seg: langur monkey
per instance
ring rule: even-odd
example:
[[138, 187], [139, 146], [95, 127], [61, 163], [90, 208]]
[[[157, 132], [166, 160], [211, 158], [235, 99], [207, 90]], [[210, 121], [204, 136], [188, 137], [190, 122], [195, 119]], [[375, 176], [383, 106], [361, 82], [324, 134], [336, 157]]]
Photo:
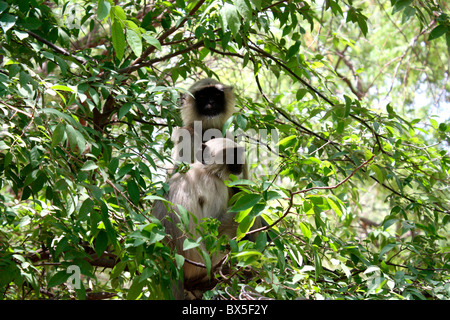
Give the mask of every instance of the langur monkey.
[[[183, 251], [183, 243], [187, 236], [175, 225], [180, 221], [177, 215], [179, 204], [199, 220], [210, 217], [218, 219], [221, 223], [219, 230], [219, 236], [224, 235], [235, 237], [238, 224], [234, 220], [234, 214], [228, 212], [228, 202], [232, 195], [232, 190], [225, 185], [224, 181], [229, 179], [230, 174], [242, 175], [244, 166], [244, 149], [228, 138], [214, 138], [203, 144], [201, 149], [196, 156], [196, 161], [186, 173], [177, 172], [168, 180], [169, 192], [166, 198], [169, 202], [167, 206], [161, 201], [156, 201], [153, 213], [155, 217], [162, 221], [168, 235], [168, 244], [186, 258], [195, 262], [204, 263], [203, 258], [196, 249]], [[192, 284], [209, 282], [205, 269], [185, 261], [183, 266], [184, 282], [175, 285], [173, 289], [174, 297], [181, 300], [184, 296], [184, 289], [191, 290]], [[211, 257], [212, 266], [216, 265], [224, 257], [225, 253], [218, 253]], [[191, 219], [188, 232], [196, 237], [196, 226]], [[193, 294], [198, 297], [198, 292]]]
[[[203, 143], [216, 138], [222, 138], [222, 130], [225, 123], [236, 111], [233, 87], [225, 85], [213, 79], [205, 78], [194, 83], [189, 89], [189, 93], [184, 96], [181, 111], [181, 115], [184, 126], [175, 130], [172, 139], [174, 142], [174, 148], [172, 156], [175, 161], [175, 169], [179, 162], [194, 163], [196, 153], [200, 150]], [[241, 177], [244, 179], [249, 179], [249, 168], [245, 160]], [[263, 220], [259, 218], [255, 220], [252, 230], [261, 227]], [[258, 234], [252, 234], [246, 238], [255, 242]], [[233, 140], [232, 133], [226, 132], [226, 138]], [[233, 193], [236, 193], [239, 189], [233, 187]], [[173, 173], [174, 170], [169, 170], [169, 174]]]

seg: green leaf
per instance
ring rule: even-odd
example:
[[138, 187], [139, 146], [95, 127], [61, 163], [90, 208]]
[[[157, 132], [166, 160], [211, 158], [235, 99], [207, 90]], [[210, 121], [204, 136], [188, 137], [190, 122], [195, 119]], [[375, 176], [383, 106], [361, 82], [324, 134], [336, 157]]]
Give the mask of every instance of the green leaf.
[[236, 215], [235, 219], [239, 224], [237, 232], [237, 238], [240, 239], [248, 232], [253, 225], [255, 221], [255, 218], [260, 215], [260, 213], [266, 208], [265, 204], [261, 203], [257, 203], [250, 209], [250, 208], [246, 210], [240, 212]]
[[0, 1], [0, 13], [4, 11], [8, 6], [8, 4], [6, 2], [2, 1]]
[[188, 238], [184, 240], [183, 245], [183, 251], [184, 251], [188, 250], [193, 249], [200, 246], [200, 244], [199, 243]]
[[175, 259], [177, 267], [181, 268], [184, 264], [185, 260], [184, 256], [177, 254], [175, 254]]
[[395, 4], [392, 13], [392, 15], [404, 9], [410, 5], [413, 1], [414, 0], [397, 0]]
[[222, 17], [222, 21], [224, 29], [228, 29], [236, 36], [238, 35], [241, 24], [240, 16], [236, 7], [228, 3], [225, 3], [221, 10], [220, 16]]
[[127, 41], [135, 55], [138, 57], [140, 57], [142, 53], [142, 41], [140, 36], [134, 30], [128, 29], [127, 30]]
[[111, 272], [110, 277], [112, 279], [119, 277], [125, 269], [125, 268], [127, 265], [127, 261], [119, 261], [114, 267]]
[[107, 205], [103, 202], [101, 202], [101, 219], [105, 228], [110, 243], [115, 245], [117, 241], [116, 237], [116, 233], [112, 224], [109, 217], [109, 210]]
[[210, 256], [209, 255], [205, 250], [202, 250], [201, 253], [204, 261], [203, 261], [206, 268], [207, 274], [210, 274], [212, 265]]
[[35, 30], [39, 28], [42, 24], [42, 21], [35, 17], [28, 17], [21, 21], [21, 26], [26, 29], [29, 30]]
[[13, 158], [13, 154], [11, 152], [7, 152], [5, 155], [4, 160], [4, 165], [3, 163], [4, 168], [8, 168], [8, 167], [11, 163]]
[[82, 221], [86, 219], [91, 212], [93, 212], [94, 207], [94, 203], [91, 198], [87, 198], [83, 203], [80, 208], [79, 211], [79, 215], [78, 219]]
[[107, 247], [108, 243], [108, 237], [106, 232], [102, 230], [98, 233], [98, 234], [95, 240], [95, 250], [97, 254], [98, 257], [100, 257], [105, 251]]
[[[179, 216], [182, 223], [185, 227], [186, 228], [188, 228], [190, 220], [190, 216], [188, 212], [183, 206], [179, 205], [177, 205]], [[194, 221], [195, 223], [197, 222], [195, 221]]]
[[153, 195], [148, 195], [144, 197], [143, 200], [158, 200], [167, 202], [167, 199], [164, 198], [159, 196]]
[[295, 139], [298, 137], [296, 135], [292, 135], [285, 138], [284, 138], [278, 142], [278, 146], [283, 147], [281, 148], [285, 149], [294, 143], [295, 143]]
[[384, 230], [386, 230], [387, 229], [398, 221], [398, 219], [389, 219], [387, 220], [386, 220], [382, 223], [383, 229]]
[[74, 129], [72, 125], [68, 124], [66, 126], [66, 132], [69, 142], [70, 146], [73, 151], [78, 151], [78, 153], [80, 153], [84, 152], [86, 144], [86, 142], [83, 136], [78, 130]]
[[267, 201], [275, 200], [276, 199], [283, 198], [283, 195], [275, 191], [266, 191], [268, 192], [264, 194], [264, 199]]
[[118, 114], [118, 118], [119, 120], [127, 114], [129, 114], [128, 113], [133, 105], [133, 103], [131, 102], [127, 102], [120, 108]]
[[243, 130], [245, 130], [247, 127], [247, 120], [243, 115], [239, 114], [237, 114], [236, 117], [236, 122], [239, 128]]
[[374, 164], [369, 166], [370, 170], [371, 170], [375, 173], [376, 179], [377, 179], [379, 183], [383, 183], [385, 178], [385, 174], [384, 176], [382, 169], [377, 165]]
[[444, 25], [438, 25], [430, 32], [429, 41], [436, 39], [442, 36], [448, 32], [450, 32], [450, 30], [448, 26]]
[[252, 10], [251, 5], [249, 0], [235, 0], [234, 3], [236, 6], [237, 10], [244, 20], [251, 20], [252, 18]]
[[288, 50], [288, 51], [286, 55], [286, 60], [288, 60], [292, 57], [298, 54], [300, 49], [301, 42], [300, 41], [296, 41]]
[[117, 18], [123, 22], [127, 21], [126, 20], [126, 14], [122, 7], [120, 6], [114, 6], [112, 9], [113, 15], [114, 13], [115, 18]]
[[333, 200], [328, 197], [326, 198], [328, 203], [335, 213], [340, 217], [341, 217], [342, 213], [341, 209], [340, 208]]
[[390, 244], [389, 244], [383, 247], [379, 254], [379, 259], [380, 259], [387, 253], [391, 250], [396, 247], [397, 244], [396, 243], [392, 243]]
[[142, 290], [145, 285], [146, 285], [146, 281], [141, 281], [140, 277], [139, 276], [135, 276], [131, 285], [128, 291], [127, 298], [127, 300], [134, 300], [138, 299], [141, 294], [142, 296], [143, 291]]
[[86, 292], [84, 286], [82, 282], [80, 282], [80, 288], [74, 288], [74, 289], [76, 293], [78, 301], [79, 300], [86, 300]]
[[129, 180], [127, 184], [127, 189], [128, 195], [129, 195], [132, 202], [136, 205], [138, 205], [140, 200], [140, 190], [138, 186], [134, 180]]
[[262, 196], [258, 194], [246, 194], [239, 198], [233, 206], [229, 211], [232, 212], [238, 212], [246, 210], [252, 207], [259, 202], [262, 198]]
[[430, 123], [435, 130], [438, 130], [439, 126], [438, 122], [434, 119], [432, 118], [428, 121], [430, 121]]
[[80, 131], [82, 128], [81, 124], [77, 121], [74, 120], [74, 118], [67, 114], [61, 112], [55, 109], [51, 108], [43, 108], [45, 109], [41, 109], [39, 113], [52, 114], [59, 118], [61, 118], [70, 123], [72, 124], [70, 125], [77, 127]]
[[50, 280], [48, 281], [47, 286], [49, 288], [56, 287], [54, 286], [60, 285], [66, 282], [71, 275], [71, 274], [67, 272], [64, 270], [65, 271], [60, 271], [54, 274]]
[[311, 231], [307, 225], [301, 222], [299, 223], [302, 234], [307, 238], [310, 239], [311, 237]]
[[339, 14], [342, 16], [344, 16], [342, 9], [338, 4], [337, 1], [336, 1], [331, 0], [326, 2], [331, 8], [332, 12], [333, 10], [334, 15], [338, 15]]
[[267, 233], [265, 232], [260, 232], [257, 237], [256, 242], [256, 250], [260, 251], [258, 252], [262, 252], [266, 249], [267, 241]]
[[67, 86], [61, 85], [54, 85], [50, 88], [54, 90], [55, 90], [71, 92], [75, 92], [74, 89]]
[[262, 253], [258, 251], [254, 250], [247, 250], [238, 253], [234, 255], [233, 256], [234, 259], [238, 259], [239, 263], [239, 265], [243, 266], [252, 264], [254, 262], [260, 257], [262, 256]]
[[55, 249], [54, 256], [55, 258], [59, 257], [60, 254], [67, 248], [68, 242], [68, 241], [67, 237], [63, 237], [58, 243]]
[[238, 179], [234, 181], [226, 181], [226, 185], [232, 187], [232, 186], [245, 185], [252, 186], [256, 186], [258, 185], [254, 182], [250, 180], [244, 179]]
[[115, 20], [112, 25], [111, 31], [112, 35], [113, 46], [117, 56], [118, 60], [122, 60], [125, 50], [125, 38], [122, 25], [121, 23]]
[[405, 8], [402, 15], [402, 24], [404, 24], [408, 21], [409, 21], [411, 17], [414, 17], [416, 13], [416, 9], [410, 6], [409, 6]]
[[14, 26], [17, 19], [17, 17], [6, 13], [0, 17], [0, 25], [5, 33]]
[[162, 48], [160, 43], [159, 40], [152, 36], [150, 32], [148, 30], [146, 33], [142, 34], [142, 36], [147, 43], [155, 47], [159, 50]]
[[7, 145], [4, 141], [0, 141], [0, 151], [9, 149], [11, 147]]
[[95, 162], [91, 160], [87, 160], [84, 164], [82, 168], [80, 169], [83, 171], [89, 171], [94, 170], [98, 168], [98, 166]]
[[351, 98], [347, 97], [349, 96], [344, 95], [345, 103], [345, 109], [343, 117], [346, 118], [349, 116], [351, 109], [352, 102]]
[[367, 22], [367, 17], [361, 14], [357, 14], [356, 17], [358, 25], [363, 33], [364, 36], [367, 36], [368, 30]]
[[61, 73], [64, 77], [66, 75], [69, 68], [65, 60], [58, 56], [55, 56], [55, 59], [60, 68], [61, 72]]
[[108, 17], [110, 12], [111, 6], [110, 2], [109, 1], [99, 0], [98, 3], [97, 11], [97, 15], [98, 19], [102, 20]]
[[322, 263], [318, 250], [318, 249], [315, 244], [313, 247], [314, 265], [315, 273], [315, 277], [317, 280], [320, 275], [322, 270]]
[[65, 126], [63, 123], [59, 123], [56, 127], [53, 133], [52, 138], [52, 142], [51, 147], [53, 148], [55, 147], [63, 140], [65, 132]]
[[[112, 174], [114, 174], [116, 171], [118, 167], [119, 163], [119, 159], [117, 158], [112, 158], [108, 166], [108, 171]], [[133, 167], [132, 165], [131, 168]]]
[[126, 20], [124, 21], [127, 28], [133, 30], [135, 32], [140, 36], [141, 36], [141, 29], [134, 22], [130, 20]]

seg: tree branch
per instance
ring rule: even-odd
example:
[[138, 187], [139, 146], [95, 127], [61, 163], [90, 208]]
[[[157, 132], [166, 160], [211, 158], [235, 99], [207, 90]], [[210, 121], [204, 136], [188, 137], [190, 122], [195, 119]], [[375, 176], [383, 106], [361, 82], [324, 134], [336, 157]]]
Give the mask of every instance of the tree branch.
[[32, 32], [32, 31], [27, 30], [24, 32], [26, 32], [31, 36], [37, 40], [45, 44], [56, 52], [69, 57], [73, 58], [77, 61], [84, 65], [88, 62], [84, 59], [76, 56], [74, 56], [68, 51], [62, 48], [55, 45], [49, 41], [38, 35]]
[[297, 194], [304, 193], [314, 190], [329, 190], [338, 188], [340, 186], [346, 182], [358, 171], [369, 163], [374, 159], [375, 155], [371, 155], [373, 156], [368, 160], [364, 162], [360, 165], [347, 177], [343, 180], [337, 184], [333, 186], [317, 187], [313, 187], [306, 189], [293, 192], [293, 194]]
[[283, 215], [277, 220], [273, 223], [267, 226], [252, 230], [246, 233], [248, 235], [253, 234], [262, 231], [267, 230], [271, 228], [276, 225], [285, 218], [288, 214], [293, 205], [293, 199], [294, 195], [308, 192], [314, 190], [329, 190], [337, 188], [349, 180], [356, 172], [369, 163], [374, 159], [375, 155], [373, 155], [370, 159], [364, 162], [360, 165], [347, 177], [343, 180], [337, 184], [333, 186], [319, 187], [313, 187], [293, 192], [289, 190], [290, 194], [289, 199], [289, 204]]
[[152, 59], [138, 64], [132, 64], [129, 66], [124, 68], [117, 71], [119, 74], [130, 73], [142, 67], [149, 66], [162, 61], [168, 60], [174, 57], [197, 49], [204, 45], [204, 41], [198, 41], [198, 42], [186, 48], [161, 57]]

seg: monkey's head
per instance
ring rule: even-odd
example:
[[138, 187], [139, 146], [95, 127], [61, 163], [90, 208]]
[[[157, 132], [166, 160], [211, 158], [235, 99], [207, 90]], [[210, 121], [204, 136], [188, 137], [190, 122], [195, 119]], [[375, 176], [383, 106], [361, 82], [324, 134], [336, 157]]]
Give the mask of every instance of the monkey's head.
[[243, 172], [245, 163], [244, 148], [240, 146], [233, 141], [227, 138], [217, 138], [208, 141], [202, 144], [202, 149], [197, 154], [197, 160], [203, 164], [208, 172], [217, 176], [222, 179], [227, 179], [230, 174], [238, 175]]
[[191, 94], [185, 94], [181, 113], [182, 118], [185, 126], [192, 126], [195, 121], [202, 121], [202, 126], [204, 130], [214, 128], [221, 129], [226, 121], [235, 111], [235, 98], [232, 87], [224, 85], [213, 79], [207, 78], [199, 81], [190, 87], [189, 92]]

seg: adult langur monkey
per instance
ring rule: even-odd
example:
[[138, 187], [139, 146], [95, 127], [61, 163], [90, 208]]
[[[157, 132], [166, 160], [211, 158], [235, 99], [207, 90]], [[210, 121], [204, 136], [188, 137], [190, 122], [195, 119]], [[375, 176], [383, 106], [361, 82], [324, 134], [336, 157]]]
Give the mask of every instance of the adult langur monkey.
[[[222, 130], [225, 123], [230, 116], [236, 112], [235, 101], [235, 95], [231, 86], [227, 86], [213, 79], [207, 78], [198, 81], [191, 86], [186, 94], [182, 98], [181, 116], [183, 121], [183, 127], [175, 129], [172, 138], [174, 145], [173, 157], [175, 161], [180, 162], [193, 163], [196, 152], [201, 148], [201, 144], [211, 139], [222, 137]], [[231, 134], [227, 133], [227, 137], [232, 139]], [[245, 178], [248, 178], [248, 173], [246, 169], [246, 173]]]
[[235, 102], [235, 96], [233, 91], [233, 87], [225, 85], [213, 79], [205, 78], [194, 83], [189, 89], [189, 94], [185, 96], [181, 111], [181, 115], [184, 126], [193, 127], [194, 121], [201, 121], [203, 129], [205, 130], [213, 128], [221, 130], [227, 119], [236, 111]]
[[[169, 236], [167, 240], [170, 246], [175, 249], [179, 254], [192, 261], [204, 264], [203, 258], [196, 249], [183, 251], [183, 243], [187, 236], [176, 226], [180, 222], [178, 204], [183, 207], [200, 221], [203, 218], [214, 218], [220, 220], [219, 236], [226, 235], [230, 237], [235, 237], [238, 224], [234, 220], [234, 214], [228, 212], [228, 203], [233, 191], [225, 185], [224, 180], [228, 180], [231, 173], [237, 176], [243, 174], [244, 162], [244, 149], [228, 138], [215, 138], [204, 143], [196, 156], [196, 160], [187, 172], [177, 172], [168, 180], [169, 192], [166, 198], [170, 204], [166, 206], [161, 200], [156, 202], [153, 212], [155, 217], [161, 220]], [[206, 273], [206, 269], [185, 261], [183, 267], [184, 281], [176, 284], [172, 288], [175, 299], [184, 299], [184, 289], [191, 292], [196, 298], [200, 297], [204, 291], [213, 288], [201, 289], [205, 284], [210, 285], [210, 281]], [[212, 266], [216, 265], [224, 257], [225, 253], [218, 253], [211, 257]], [[196, 237], [196, 226], [190, 218], [188, 232]]]

